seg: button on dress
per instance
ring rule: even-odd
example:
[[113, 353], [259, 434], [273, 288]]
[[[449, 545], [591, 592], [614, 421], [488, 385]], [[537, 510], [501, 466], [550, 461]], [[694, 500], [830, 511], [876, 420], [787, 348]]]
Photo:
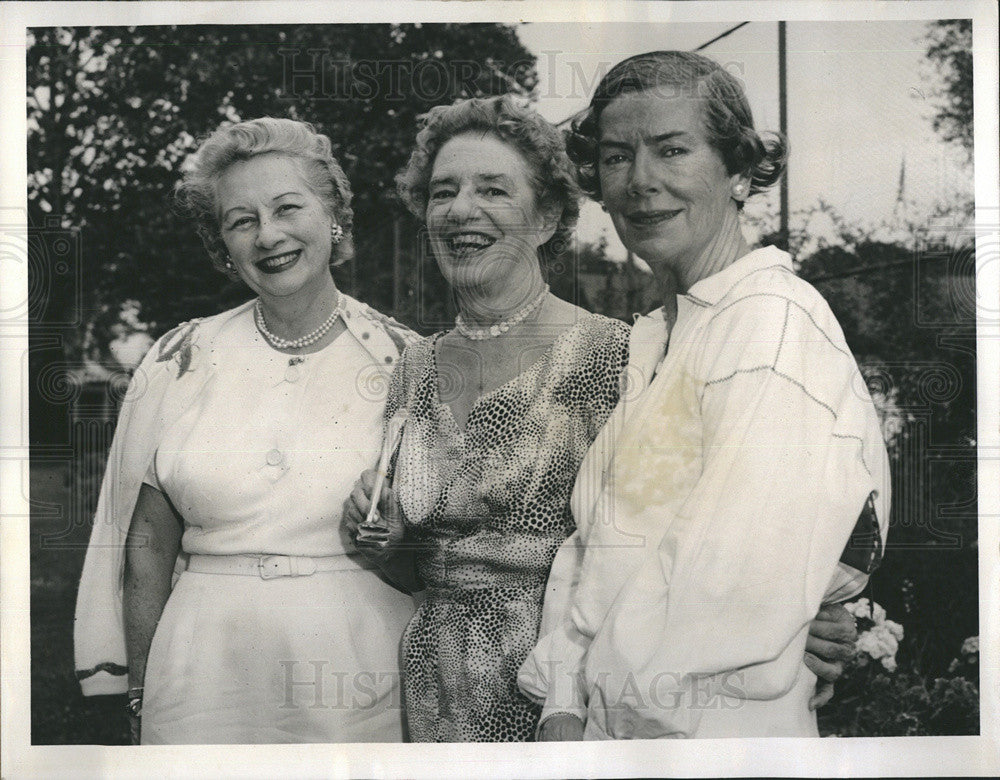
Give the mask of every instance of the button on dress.
[[172, 592], [153, 638], [146, 674], [142, 736], [145, 743], [400, 742], [403, 736], [398, 666], [399, 638], [414, 609], [412, 599], [383, 582], [357, 555], [348, 555], [340, 536], [341, 508], [361, 470], [375, 464], [381, 445], [384, 398], [358, 389], [358, 377], [365, 376], [375, 359], [348, 330], [322, 350], [294, 361], [268, 346], [256, 331], [249, 308], [216, 337], [208, 363], [211, 376], [200, 395], [161, 440], [146, 480], [166, 494], [184, 521], [182, 551], [199, 555], [271, 555], [337, 557], [335, 569], [306, 576], [270, 578], [184, 571]]

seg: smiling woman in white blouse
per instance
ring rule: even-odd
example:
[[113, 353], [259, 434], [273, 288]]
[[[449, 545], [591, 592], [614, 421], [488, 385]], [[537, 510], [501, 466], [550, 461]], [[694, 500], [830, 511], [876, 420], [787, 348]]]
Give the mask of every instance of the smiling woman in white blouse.
[[86, 694], [125, 693], [127, 682], [134, 737], [145, 743], [393, 742], [403, 739], [397, 654], [399, 637], [414, 608], [411, 598], [382, 581], [363, 559], [345, 549], [339, 530], [340, 512], [361, 464], [374, 465], [380, 448], [387, 380], [412, 333], [337, 290], [329, 268], [351, 255], [351, 191], [328, 140], [300, 121], [265, 118], [222, 127], [204, 141], [178, 192], [219, 271], [245, 282], [257, 297], [234, 310], [182, 325], [159, 340], [136, 373], [116, 431], [79, 593], [76, 624], [77, 673]]
[[571, 502], [578, 529], [556, 556], [543, 615], [542, 640], [521, 670], [521, 689], [543, 705], [543, 727], [563, 739], [766, 736], [817, 736], [816, 721], [808, 703], [817, 679], [801, 662], [809, 621], [822, 604], [846, 599], [861, 590], [880, 555], [888, 520], [889, 483], [887, 455], [872, 402], [835, 317], [817, 291], [795, 275], [790, 256], [774, 247], [751, 250], [741, 233], [739, 213], [746, 199], [778, 180], [784, 167], [784, 139], [757, 134], [741, 84], [715, 62], [687, 52], [652, 52], [619, 63], [601, 80], [585, 116], [575, 125], [570, 148], [587, 192], [603, 204], [625, 246], [647, 262], [665, 288], [677, 290], [662, 309], [638, 320], [630, 336], [629, 389], [583, 462]]

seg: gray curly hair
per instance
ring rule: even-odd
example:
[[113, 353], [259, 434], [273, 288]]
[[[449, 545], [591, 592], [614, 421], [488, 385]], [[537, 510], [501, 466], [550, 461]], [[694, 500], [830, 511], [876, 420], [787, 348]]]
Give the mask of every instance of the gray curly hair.
[[559, 131], [526, 104], [510, 95], [493, 97], [461, 99], [450, 105], [435, 107], [419, 118], [419, 129], [414, 149], [407, 164], [396, 177], [398, 193], [409, 210], [423, 222], [426, 214], [429, 182], [436, 156], [445, 143], [456, 136], [472, 131], [490, 133], [515, 148], [525, 159], [538, 206], [555, 211], [559, 216], [555, 233], [539, 250], [542, 260], [549, 260], [559, 255], [565, 248], [579, 217], [582, 193], [577, 183], [575, 169], [567, 155], [563, 139]]

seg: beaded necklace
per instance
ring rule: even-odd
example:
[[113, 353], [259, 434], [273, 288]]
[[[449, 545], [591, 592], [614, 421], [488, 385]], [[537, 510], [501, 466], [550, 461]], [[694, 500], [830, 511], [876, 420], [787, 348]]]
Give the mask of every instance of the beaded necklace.
[[509, 318], [500, 322], [484, 327], [475, 327], [467, 325], [460, 312], [456, 317], [455, 323], [457, 331], [467, 338], [474, 341], [484, 340], [497, 337], [506, 332], [512, 327], [520, 323], [536, 310], [542, 303], [549, 291], [550, 287], [546, 285], [536, 298], [517, 311]]
[[296, 349], [308, 346], [318, 341], [331, 329], [338, 317], [343, 315], [343, 296], [339, 295], [337, 303], [330, 315], [320, 326], [310, 333], [296, 339], [285, 339], [274, 334], [267, 328], [262, 304], [259, 297], [254, 304], [255, 321], [260, 331], [272, 346], [279, 349]]

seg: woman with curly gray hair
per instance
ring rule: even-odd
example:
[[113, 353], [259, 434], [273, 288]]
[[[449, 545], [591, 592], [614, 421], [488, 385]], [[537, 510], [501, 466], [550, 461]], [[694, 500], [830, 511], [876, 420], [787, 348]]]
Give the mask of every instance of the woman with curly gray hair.
[[256, 297], [233, 310], [179, 326], [159, 340], [138, 370], [116, 431], [78, 599], [76, 642], [78, 676], [86, 694], [125, 692], [127, 682], [134, 737], [146, 743], [392, 742], [403, 737], [398, 690], [398, 639], [413, 610], [412, 598], [384, 582], [340, 537], [340, 512], [361, 463], [375, 464], [381, 443], [385, 387], [401, 350], [414, 334], [337, 290], [329, 268], [351, 253], [351, 189], [332, 153], [330, 141], [304, 122], [266, 117], [221, 127], [204, 141], [177, 189], [178, 203], [193, 220], [217, 269], [249, 286]]
[[[583, 310], [550, 294], [541, 263], [558, 252], [577, 219], [579, 190], [559, 132], [517, 98], [506, 96], [466, 100], [432, 109], [424, 118], [410, 161], [397, 178], [400, 196], [424, 222], [437, 263], [456, 296], [459, 311], [454, 328], [408, 347], [393, 378], [386, 415], [406, 414], [392, 490], [383, 490], [381, 507], [393, 528], [390, 546], [373, 556], [387, 574], [427, 593], [403, 640], [404, 693], [410, 737], [416, 741], [519, 741], [533, 738], [540, 709], [516, 690], [515, 673], [535, 642], [544, 589], [553, 555], [574, 527], [567, 501], [583, 454], [616, 403], [627, 352], [627, 325]], [[345, 515], [353, 532], [369, 510], [374, 474], [363, 475]]]

